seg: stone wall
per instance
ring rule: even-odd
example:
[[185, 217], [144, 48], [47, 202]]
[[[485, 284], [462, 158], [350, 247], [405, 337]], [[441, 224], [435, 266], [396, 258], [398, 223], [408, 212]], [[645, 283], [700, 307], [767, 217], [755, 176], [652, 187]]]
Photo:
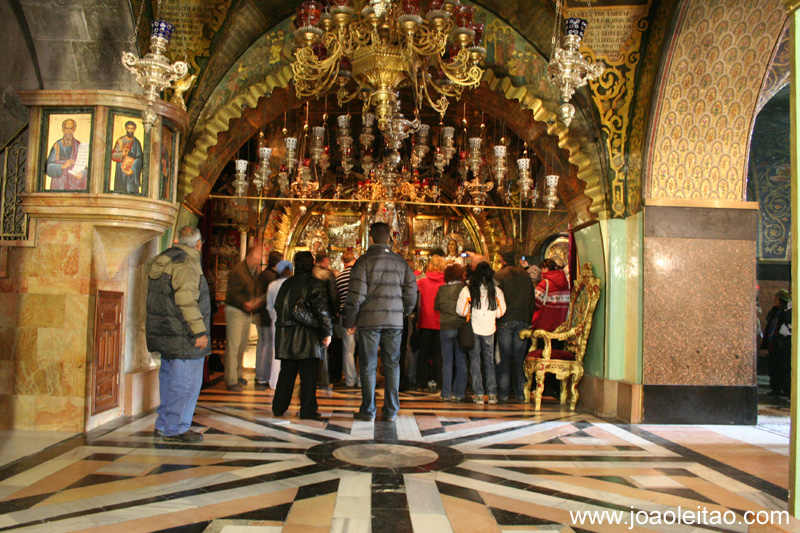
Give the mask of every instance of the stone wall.
[[755, 204], [737, 203], [741, 208], [723, 208], [647, 205], [645, 209], [643, 257], [643, 310], [642, 381], [644, 388], [644, 423], [755, 423], [757, 412], [757, 394], [755, 376], [756, 265], [755, 260], [757, 210]]
[[3, 51], [2, 83], [0, 87], [0, 145], [7, 140], [28, 121], [28, 110], [20, 104], [16, 95], [17, 91], [43, 89], [100, 89], [117, 90], [141, 94], [141, 90], [131, 75], [123, 67], [120, 59], [123, 52], [131, 50], [131, 39], [133, 35], [133, 17], [129, 2], [122, 0], [74, 0], [66, 3], [43, 0], [23, 0], [16, 2], [0, 0], [0, 20], [2, 24], [0, 34], [0, 47]]

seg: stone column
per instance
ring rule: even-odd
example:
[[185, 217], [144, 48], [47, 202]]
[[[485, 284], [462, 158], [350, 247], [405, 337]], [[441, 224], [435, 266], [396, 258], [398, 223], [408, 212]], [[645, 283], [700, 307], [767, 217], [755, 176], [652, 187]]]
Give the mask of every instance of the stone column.
[[[792, 274], [792, 293], [795, 299], [800, 292], [798, 281], [798, 269], [800, 265], [800, 249], [797, 242], [797, 236], [800, 229], [800, 190], [798, 186], [798, 165], [800, 165], [800, 144], [798, 140], [798, 115], [800, 103], [800, 53], [798, 53], [798, 25], [800, 21], [799, 2], [795, 0], [783, 0], [791, 21], [791, 101], [791, 223], [792, 240], [790, 254]], [[798, 342], [797, 335], [793, 333], [792, 338], [791, 447], [789, 482], [789, 511], [794, 518], [800, 516], [800, 500], [797, 495], [800, 488], [800, 468], [797, 451], [800, 438], [800, 429], [798, 425], [798, 402], [797, 395], [800, 390], [798, 386], [798, 363]], [[793, 331], [797, 323], [797, 311], [792, 314]]]
[[[174, 201], [179, 137], [189, 120], [185, 112], [173, 104], [157, 103], [158, 120], [141, 144], [144, 153], [141, 187], [137, 192], [115, 193], [109, 184], [115, 168], [110, 156], [120, 128], [114, 128], [114, 114], [138, 118], [147, 104], [143, 97], [112, 91], [35, 91], [19, 93], [21, 101], [31, 109], [26, 192], [22, 205], [31, 222], [27, 245], [8, 248], [8, 275], [0, 279], [0, 365], [0, 427], [6, 428], [84, 431], [122, 415], [126, 392], [123, 371], [136, 366], [125, 362], [135, 356], [125, 352], [138, 350], [143, 338], [127, 323], [127, 309], [140, 309], [136, 303], [146, 296], [140, 285], [128, 272], [141, 272], [141, 253], [129, 264], [131, 254], [172, 227], [179, 207]], [[44, 169], [52, 143], [52, 122], [47, 118], [52, 116], [91, 115], [91, 133], [78, 140], [91, 146], [86, 190], [47, 190]], [[92, 406], [97, 312], [97, 298], [102, 290], [124, 294], [119, 310], [121, 325], [119, 348], [106, 351], [119, 358], [117, 376], [117, 405], [100, 412]], [[156, 253], [155, 246], [148, 247], [147, 253]], [[125, 342], [130, 335], [136, 342]], [[171, 144], [162, 152], [163, 143]]]
[[756, 424], [757, 406], [755, 327], [756, 315], [756, 272], [755, 268], [758, 204], [747, 202], [660, 200], [649, 199], [645, 206], [643, 250], [643, 340], [642, 345], [643, 423]]

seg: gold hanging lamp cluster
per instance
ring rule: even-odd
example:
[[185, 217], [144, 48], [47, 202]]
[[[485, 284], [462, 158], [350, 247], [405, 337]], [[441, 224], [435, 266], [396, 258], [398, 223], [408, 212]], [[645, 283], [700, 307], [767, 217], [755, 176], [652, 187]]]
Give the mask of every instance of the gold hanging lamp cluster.
[[364, 99], [364, 113], [374, 106], [378, 127], [382, 131], [388, 128], [393, 117], [399, 89], [412, 87], [417, 111], [425, 102], [443, 117], [448, 107], [448, 97], [459, 99], [465, 87], [478, 87], [484, 72], [479, 65], [487, 54], [481, 44], [483, 25], [474, 20], [474, 6], [460, 4], [459, 0], [430, 0], [425, 11], [420, 6], [420, 0], [372, 0], [358, 14], [351, 4], [351, 0], [332, 0], [330, 8], [324, 9], [320, 2], [309, 0], [299, 6], [295, 20], [297, 47], [292, 67], [297, 95], [301, 98], [324, 95], [338, 85], [337, 98], [340, 105], [358, 98]]

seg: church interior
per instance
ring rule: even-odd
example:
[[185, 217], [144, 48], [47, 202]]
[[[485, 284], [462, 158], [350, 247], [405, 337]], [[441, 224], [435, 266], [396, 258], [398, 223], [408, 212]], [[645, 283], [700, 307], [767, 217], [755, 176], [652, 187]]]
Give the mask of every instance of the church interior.
[[[796, 96], [796, 0], [140, 0], [0, 0], [3, 51], [0, 154], [0, 530], [41, 531], [510, 531], [613, 531], [629, 527], [654, 530], [797, 531], [796, 372], [786, 377], [794, 393], [771, 396], [763, 338], [777, 291], [795, 292]], [[338, 272], [343, 252], [366, 252], [371, 223], [389, 223], [393, 249], [422, 272], [435, 253], [459, 262], [466, 253], [483, 256], [497, 271], [509, 246], [532, 265], [553, 258], [574, 279], [569, 318], [576, 336], [574, 392], [503, 404], [446, 403], [430, 390], [401, 391], [397, 421], [356, 421], [361, 391], [346, 387], [317, 391], [322, 420], [299, 420], [297, 399], [283, 418], [271, 415], [272, 390], [254, 390], [251, 352], [244, 391], [229, 391], [211, 364], [191, 426], [205, 436], [202, 444], [170, 444], [153, 435], [159, 396], [159, 360], [145, 348], [146, 263], [173, 244], [184, 225], [201, 229], [203, 269], [218, 304], [210, 336], [215, 357], [225, 352], [225, 296], [228, 273], [253, 247], [291, 259], [298, 251], [325, 252]], [[595, 524], [584, 518], [591, 512], [610, 513]]]

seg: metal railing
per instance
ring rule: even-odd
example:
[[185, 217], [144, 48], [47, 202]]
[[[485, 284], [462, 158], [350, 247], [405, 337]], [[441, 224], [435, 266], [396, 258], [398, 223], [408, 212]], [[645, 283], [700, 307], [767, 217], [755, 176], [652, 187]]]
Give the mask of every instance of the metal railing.
[[26, 240], [28, 236], [28, 217], [22, 210], [22, 195], [25, 191], [27, 152], [27, 132], [28, 126], [27, 124], [0, 148], [0, 158], [2, 173], [0, 177], [0, 242], [7, 241]]

